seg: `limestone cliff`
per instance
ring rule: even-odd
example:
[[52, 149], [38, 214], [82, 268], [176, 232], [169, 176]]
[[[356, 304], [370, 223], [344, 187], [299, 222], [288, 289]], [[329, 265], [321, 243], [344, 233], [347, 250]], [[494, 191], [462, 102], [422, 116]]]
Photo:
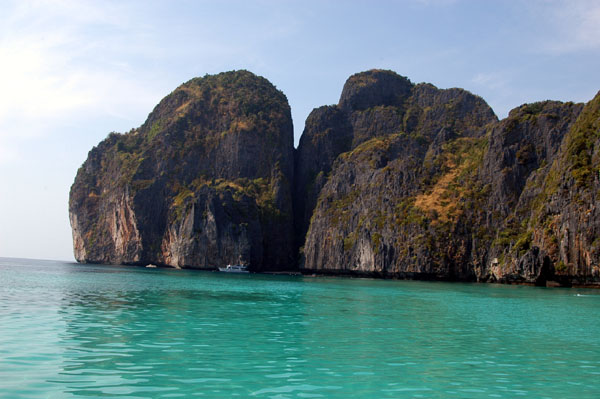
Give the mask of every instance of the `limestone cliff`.
[[[346, 82], [339, 105], [315, 110], [309, 119], [296, 158], [297, 181], [296, 194], [304, 192], [304, 201], [296, 211], [297, 232], [307, 229], [302, 268], [306, 272], [428, 279], [511, 282], [537, 284], [600, 284], [597, 198], [599, 175], [599, 142], [598, 97], [587, 105], [549, 101], [524, 105], [513, 110], [505, 120], [497, 121], [483, 100], [460, 89], [440, 90], [428, 84], [412, 85], [406, 79], [385, 71], [370, 71], [352, 77]], [[315, 163], [316, 147], [328, 148], [326, 156]]]
[[406, 78], [391, 71], [372, 70], [351, 76], [345, 84], [338, 105], [316, 108], [307, 119], [296, 155], [296, 172], [295, 207], [297, 244], [302, 245], [319, 195], [337, 157], [342, 153], [348, 151], [373, 138], [394, 134], [410, 135], [423, 145], [432, 144], [432, 151], [436, 151], [447, 139], [458, 135], [466, 137], [481, 135], [483, 127], [498, 120], [492, 110], [481, 98], [461, 89], [441, 90], [430, 84], [413, 84]]
[[81, 262], [93, 262], [138, 264], [155, 263], [179, 267], [210, 268], [241, 261], [249, 263], [253, 270], [270, 270], [289, 269], [293, 259], [293, 219], [291, 193], [293, 178], [293, 131], [290, 110], [286, 97], [265, 79], [246, 71], [237, 71], [193, 79], [179, 87], [159, 103], [142, 126], [126, 134], [112, 134], [90, 152], [88, 158], [78, 172], [71, 190], [69, 206], [76, 259]]
[[[600, 93], [584, 107], [579, 104], [564, 104], [565, 112], [548, 112], [544, 109], [538, 111], [538, 119], [552, 118], [556, 126], [571, 121], [554, 156], [532, 173], [515, 208], [511, 222], [518, 218], [521, 224], [507, 223], [499, 233], [504, 239], [500, 260], [493, 273], [513, 277], [516, 272], [526, 271], [542, 282], [549, 281], [563, 285], [582, 284], [600, 284], [600, 199], [598, 195], [600, 187]], [[506, 240], [511, 236], [517, 235], [516, 241]]]
[[338, 104], [316, 108], [308, 117], [296, 152], [293, 148], [292, 122], [286, 97], [266, 80], [246, 71], [230, 72], [190, 80], [159, 102], [142, 126], [125, 134], [112, 133], [89, 153], [72, 186], [69, 205], [76, 259], [82, 262], [156, 264], [211, 269], [227, 263], [244, 261], [255, 271], [299, 269], [304, 272], [408, 278], [557, 285], [600, 285], [600, 94], [586, 105], [553, 101], [524, 104], [499, 121], [484, 100], [462, 89], [439, 89], [428, 83], [417, 84], [391, 71], [373, 70], [352, 75], [345, 83]]

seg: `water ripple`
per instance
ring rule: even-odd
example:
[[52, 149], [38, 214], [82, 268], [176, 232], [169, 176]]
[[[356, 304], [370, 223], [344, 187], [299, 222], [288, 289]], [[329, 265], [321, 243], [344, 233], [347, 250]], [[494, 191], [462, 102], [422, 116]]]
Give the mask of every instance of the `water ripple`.
[[0, 261], [0, 398], [158, 398], [203, 396], [209, 398], [251, 397], [264, 398], [439, 398], [443, 397], [496, 398], [596, 398], [600, 387], [600, 318], [594, 317], [600, 308], [599, 292], [495, 286], [344, 279], [229, 275], [172, 270], [78, 265], [32, 261]]

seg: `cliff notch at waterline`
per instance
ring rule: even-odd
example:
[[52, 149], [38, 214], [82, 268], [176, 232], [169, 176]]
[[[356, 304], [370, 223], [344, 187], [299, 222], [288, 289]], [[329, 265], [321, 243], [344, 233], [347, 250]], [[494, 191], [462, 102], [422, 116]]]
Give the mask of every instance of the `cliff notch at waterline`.
[[346, 82], [338, 104], [316, 108], [307, 119], [298, 149], [294, 150], [290, 110], [285, 96], [265, 79], [243, 70], [189, 80], [160, 102], [141, 127], [125, 134], [112, 133], [89, 153], [72, 186], [69, 205], [76, 259], [81, 262], [142, 264], [153, 263], [172, 266], [211, 269], [227, 263], [247, 262], [254, 271], [300, 270], [304, 272], [406, 278], [538, 284], [600, 285], [600, 216], [598, 192], [600, 183], [600, 94], [587, 104], [547, 101], [519, 106], [500, 122], [484, 100], [462, 89], [439, 89], [430, 84], [416, 84], [392, 71], [372, 70], [351, 76]]

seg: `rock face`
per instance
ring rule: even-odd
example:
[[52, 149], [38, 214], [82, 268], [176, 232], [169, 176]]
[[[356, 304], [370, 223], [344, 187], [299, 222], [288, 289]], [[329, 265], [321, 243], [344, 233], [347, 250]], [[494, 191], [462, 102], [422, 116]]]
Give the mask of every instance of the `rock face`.
[[415, 84], [392, 71], [372, 70], [349, 77], [337, 105], [318, 107], [309, 115], [296, 152], [293, 148], [292, 124], [287, 99], [266, 80], [243, 70], [190, 80], [161, 101], [141, 127], [126, 134], [113, 133], [90, 152], [71, 189], [70, 212], [76, 258], [82, 262], [146, 264], [151, 263], [181, 267], [209, 268], [240, 261], [249, 263], [254, 271], [299, 269], [308, 273], [349, 274], [386, 277], [558, 285], [600, 285], [600, 94], [586, 105], [551, 101], [521, 105], [500, 122], [483, 99], [461, 89], [439, 89], [430, 84]]
[[[429, 84], [413, 85], [408, 79], [390, 71], [373, 70], [351, 76], [344, 86], [338, 106], [316, 108], [308, 117], [296, 156], [296, 229], [298, 246], [302, 245], [319, 196], [338, 156], [374, 138], [378, 139], [373, 143], [379, 143], [379, 138], [395, 135], [413, 138], [406, 154], [396, 153], [392, 157], [416, 156], [413, 169], [403, 169], [406, 165], [397, 170], [401, 176], [408, 174], [414, 178], [412, 182], [406, 181], [406, 189], [412, 190], [411, 184], [419, 184], [421, 177], [416, 177], [421, 168], [419, 164], [430, 146], [432, 152], [439, 152], [443, 144], [451, 138], [482, 136], [485, 125], [498, 121], [490, 107], [480, 98], [460, 89], [440, 90]], [[352, 162], [354, 158], [347, 153], [345, 158]], [[317, 210], [314, 217], [318, 219], [322, 216]], [[337, 180], [336, 175], [332, 174], [330, 180]], [[311, 262], [306, 263], [312, 269]], [[388, 195], [396, 195], [390, 191]], [[367, 145], [366, 150], [372, 148]]]
[[598, 220], [598, 189], [600, 169], [600, 95], [586, 105], [549, 101], [524, 105], [513, 110], [505, 120], [498, 121], [483, 100], [460, 89], [439, 90], [428, 84], [413, 85], [406, 79], [388, 71], [371, 71], [353, 76], [347, 81], [338, 106], [316, 109], [309, 118], [296, 157], [297, 182], [295, 194], [304, 198], [296, 203], [296, 231], [302, 244], [302, 231], [307, 230], [301, 267], [306, 272], [409, 278], [539, 284], [600, 284], [600, 244]]
[[[566, 108], [581, 110], [577, 117], [573, 121], [551, 163], [542, 168], [528, 180], [521, 199], [517, 205], [515, 213], [521, 215], [520, 238], [510, 249], [504, 251], [505, 257], [504, 267], [511, 271], [527, 268], [534, 271], [540, 280], [553, 280], [563, 285], [580, 284], [600, 284], [600, 199], [598, 195], [600, 187], [600, 92], [583, 108], [579, 105], [565, 104]], [[568, 114], [564, 113], [551, 113], [545, 117], [554, 118], [559, 125], [562, 119], [566, 119]], [[545, 116], [541, 111], [539, 118]]]
[[[414, 85], [407, 79], [392, 72], [376, 70], [354, 75], [346, 82], [337, 108], [345, 114], [351, 139], [346, 141], [348, 150], [322, 170], [331, 175], [318, 195], [304, 250], [305, 257], [304, 270], [315, 271], [368, 274], [387, 276], [429, 278], [468, 278], [457, 271], [461, 257], [455, 254], [451, 260], [439, 256], [442, 250], [437, 231], [454, 220], [460, 213], [451, 201], [464, 197], [465, 193], [453, 193], [457, 198], [438, 198], [454, 180], [473, 168], [475, 162], [462, 153], [475, 152], [474, 158], [480, 157], [485, 127], [498, 121], [491, 108], [480, 98], [460, 89], [440, 90], [429, 84]], [[306, 167], [302, 161], [305, 142], [301, 141], [298, 153], [297, 167], [299, 180]], [[435, 192], [425, 193], [423, 186], [434, 188], [436, 179], [441, 181]], [[395, 96], [388, 90], [380, 90], [381, 85], [399, 91]], [[309, 124], [305, 132], [321, 138], [312, 131], [313, 125]], [[361, 102], [355, 98], [365, 92], [367, 99]], [[432, 224], [428, 217], [429, 213], [437, 219]]]
[[246, 262], [255, 270], [289, 269], [293, 261], [293, 226], [292, 193], [293, 171], [293, 130], [289, 105], [285, 96], [266, 80], [246, 71], [238, 71], [194, 79], [182, 85], [160, 102], [141, 127], [123, 135], [114, 133], [92, 150], [77, 175], [71, 190], [69, 207], [76, 259], [81, 262], [94, 262], [139, 264], [154, 263], [179, 267], [213, 268], [229, 263]]

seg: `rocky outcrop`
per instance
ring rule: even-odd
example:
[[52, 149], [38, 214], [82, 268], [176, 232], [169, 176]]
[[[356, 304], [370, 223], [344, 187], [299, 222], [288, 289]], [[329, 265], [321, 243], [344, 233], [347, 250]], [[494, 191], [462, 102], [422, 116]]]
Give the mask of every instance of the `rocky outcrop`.
[[325, 106], [320, 108], [313, 110], [306, 120], [305, 129], [301, 137], [299, 145], [295, 155], [295, 174], [294, 205], [297, 248], [302, 246], [316, 203], [317, 198], [327, 179], [334, 161], [341, 153], [351, 149], [353, 137], [353, 130], [346, 113], [336, 106]]
[[600, 92], [594, 99], [585, 105], [563, 139], [560, 147], [551, 164], [546, 167], [547, 172], [535, 181], [542, 183], [531, 189], [530, 200], [518, 205], [517, 209], [529, 218], [523, 218], [521, 232], [521, 245], [506, 254], [505, 267], [522, 264], [529, 265], [528, 258], [535, 254], [545, 268], [543, 278], [564, 285], [579, 285], [598, 284], [600, 280], [600, 201], [598, 195], [600, 187]]
[[[482, 144], [487, 126], [498, 121], [492, 111], [482, 99], [460, 89], [440, 90], [429, 84], [413, 85], [405, 78], [388, 71], [370, 71], [350, 78], [346, 84], [338, 106], [347, 116], [352, 133], [350, 150], [338, 156], [332, 168], [329, 179], [320, 192], [304, 248], [304, 270], [332, 273], [346, 273], [418, 278], [469, 279], [474, 273], [462, 264], [468, 253], [462, 242], [457, 248], [447, 238], [451, 232], [450, 225], [462, 213], [452, 201], [468, 196], [464, 193], [446, 193], [450, 184], [457, 185], [467, 169], [471, 175], [475, 164], [482, 155]], [[394, 96], [387, 92], [376, 98], [369, 86], [380, 87], [379, 78], [389, 87], [397, 87], [400, 93]], [[369, 93], [367, 101], [359, 102], [352, 97], [361, 92]], [[299, 175], [303, 168], [301, 161], [298, 165]], [[390, 80], [398, 81], [394, 86]]]
[[69, 205], [76, 260], [83, 262], [154, 264], [211, 269], [224, 264], [243, 261], [256, 271], [300, 269], [304, 272], [406, 278], [556, 285], [600, 285], [600, 94], [586, 105], [553, 101], [524, 104], [499, 121], [484, 100], [462, 89], [439, 89], [428, 83], [415, 84], [391, 71], [373, 70], [352, 75], [344, 85], [338, 104], [317, 108], [309, 115], [297, 151], [292, 148], [292, 123], [286, 97], [267, 81], [244, 70], [189, 80], [160, 102], [142, 126], [125, 134], [112, 133], [89, 153], [72, 186]]
[[292, 196], [293, 168], [293, 131], [289, 106], [284, 95], [266, 80], [244, 70], [194, 79], [182, 85], [158, 104], [141, 127], [123, 135], [114, 133], [92, 150], [78, 173], [71, 190], [69, 208], [73, 234], [76, 260], [83, 262], [126, 263], [139, 264], [154, 263], [179, 267], [212, 268], [229, 263], [246, 262], [255, 270], [289, 269], [294, 260]]
[[488, 205], [491, 211], [499, 212], [502, 217], [506, 217], [516, 205], [531, 173], [553, 162], [565, 136], [581, 111], [583, 104], [563, 103], [553, 101], [547, 101], [538, 103], [523, 105], [511, 111], [508, 117], [496, 125], [491, 132], [489, 145], [480, 170], [480, 181], [491, 184], [491, 192]]
[[544, 283], [550, 276], [550, 264], [543, 251], [531, 245], [532, 235], [530, 225], [535, 199], [544, 189], [544, 181], [553, 163], [557, 158], [561, 146], [583, 108], [583, 104], [563, 103], [550, 101], [524, 105], [512, 110], [507, 118], [499, 123], [491, 132], [489, 147], [479, 170], [478, 183], [480, 187], [485, 187], [488, 193], [485, 204], [479, 209], [484, 215], [479, 224], [485, 227], [480, 235], [494, 237], [485, 253], [479, 253], [483, 263], [478, 279], [488, 281]]
[[432, 151], [440, 147], [451, 135], [472, 136], [482, 135], [483, 127], [498, 120], [492, 110], [481, 98], [461, 89], [441, 90], [430, 84], [413, 84], [406, 78], [391, 71], [372, 70], [351, 76], [345, 84], [338, 105], [316, 108], [307, 119], [296, 155], [296, 230], [298, 246], [302, 245], [320, 193], [336, 159], [342, 153], [348, 151], [373, 138], [400, 133], [411, 135], [417, 140], [433, 144]]
[[[513, 110], [506, 119], [497, 122], [481, 98], [458, 89], [440, 90], [428, 84], [411, 85], [405, 78], [397, 77], [398, 83], [391, 85], [391, 72], [372, 71], [363, 76], [353, 76], [346, 85], [356, 84], [359, 88], [345, 89], [337, 109], [346, 116], [353, 141], [342, 148], [334, 161], [325, 165], [309, 162], [310, 167], [321, 168], [328, 177], [311, 186], [320, 188], [318, 194], [307, 190], [304, 215], [312, 215], [303, 251], [305, 272], [411, 278], [537, 284], [600, 284], [598, 252], [597, 199], [599, 172], [597, 98], [587, 105], [549, 101], [524, 105]], [[296, 165], [300, 176], [307, 167], [302, 161], [302, 148], [305, 142], [301, 141]], [[329, 137], [314, 133], [316, 124], [307, 123], [308, 137]], [[386, 90], [378, 86], [377, 76], [385, 80]], [[306, 210], [315, 203], [313, 212]]]

